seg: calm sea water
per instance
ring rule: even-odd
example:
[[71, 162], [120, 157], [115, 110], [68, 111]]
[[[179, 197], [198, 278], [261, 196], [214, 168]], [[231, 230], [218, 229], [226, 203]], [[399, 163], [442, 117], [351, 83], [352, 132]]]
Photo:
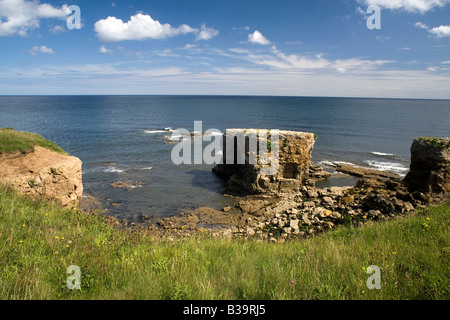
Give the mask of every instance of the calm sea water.
[[[11, 127], [17, 130], [35, 132], [56, 143], [71, 154], [83, 160], [83, 181], [86, 192], [99, 198], [114, 216], [137, 222], [145, 215], [156, 218], [176, 214], [182, 208], [202, 206], [208, 206], [220, 209], [231, 200], [221, 195], [223, 186], [221, 181], [211, 173], [211, 167], [204, 165], [173, 165], [170, 155], [173, 145], [165, 144], [161, 139], [165, 128], [185, 128], [193, 132], [194, 121], [203, 121], [203, 130], [214, 128], [223, 131], [227, 128], [262, 128], [314, 132], [319, 136], [313, 153], [313, 161], [326, 166], [329, 162], [341, 161], [372, 168], [387, 169], [405, 175], [408, 169], [411, 144], [414, 138], [421, 136], [450, 136], [450, 100], [355, 99], [349, 98], [269, 97], [176, 96], [0, 96], [0, 127]], [[129, 191], [111, 188], [111, 182], [137, 179], [143, 182], [143, 186]], [[122, 204], [116, 208], [110, 206], [112, 202]], [[333, 183], [343, 183], [336, 179]]]

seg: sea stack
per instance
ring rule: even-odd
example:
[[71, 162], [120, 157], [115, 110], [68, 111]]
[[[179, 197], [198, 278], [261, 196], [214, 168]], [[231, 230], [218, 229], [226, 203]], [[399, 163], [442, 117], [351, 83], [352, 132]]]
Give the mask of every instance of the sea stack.
[[410, 191], [416, 191], [428, 194], [448, 196], [450, 193], [450, 138], [421, 137], [414, 140], [411, 147], [411, 158], [410, 171], [403, 181], [409, 186]]
[[[227, 129], [223, 137], [223, 163], [214, 167], [213, 172], [226, 178], [227, 182], [226, 187], [228, 193], [253, 194], [276, 194], [288, 192], [299, 192], [308, 179], [308, 170], [311, 163], [311, 156], [316, 139], [316, 135], [312, 133], [263, 129]], [[238, 144], [243, 140], [245, 143]]]

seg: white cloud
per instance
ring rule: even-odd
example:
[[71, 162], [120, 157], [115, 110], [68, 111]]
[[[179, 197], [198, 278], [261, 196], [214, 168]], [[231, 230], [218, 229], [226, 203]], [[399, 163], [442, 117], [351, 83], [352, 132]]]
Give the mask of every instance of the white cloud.
[[97, 21], [94, 26], [94, 30], [95, 30], [99, 39], [105, 42], [112, 42], [128, 40], [136, 40], [161, 39], [175, 36], [180, 34], [184, 34], [196, 32], [196, 29], [184, 24], [177, 28], [173, 27], [169, 24], [162, 24], [158, 21], [151, 18], [151, 16], [139, 13], [131, 17], [129, 21], [124, 23], [121, 19], [109, 16], [108, 18]]
[[421, 22], [417, 22], [415, 25], [416, 29], [417, 28], [428, 30], [429, 28], [427, 25]]
[[257, 30], [255, 30], [254, 33], [248, 35], [248, 40], [249, 42], [257, 44], [266, 45], [270, 44], [270, 41], [262, 35], [262, 33]]
[[199, 46], [195, 44], [187, 44], [181, 49], [190, 50], [188, 49], [193, 49]]
[[138, 68], [118, 63], [113, 64], [41, 66], [35, 68], [23, 67], [12, 68], [0, 66], [0, 94], [165, 94], [193, 94], [244, 95], [335, 96], [350, 97], [435, 98], [449, 99], [450, 78], [445, 74], [421, 70], [369, 70], [357, 72], [350, 72], [342, 69], [316, 72], [297, 70], [265, 70], [255, 67], [235, 67], [197, 71], [175, 68], [149, 69], [142, 65]]
[[108, 54], [112, 54], [113, 52], [113, 50], [111, 49], [106, 48], [105, 46], [101, 46], [99, 50], [100, 53]]
[[443, 25], [431, 29], [427, 31], [439, 38], [448, 37], [450, 37], [450, 26], [444, 26]]
[[54, 26], [50, 28], [49, 29], [50, 32], [56, 34], [66, 32], [68, 29], [63, 26], [59, 25], [55, 25], [57, 26]]
[[100, 20], [95, 23], [94, 28], [98, 38], [102, 41], [107, 42], [113, 42], [129, 40], [135, 40], [162, 39], [172, 37], [183, 34], [193, 33], [197, 35], [196, 40], [208, 40], [218, 35], [219, 31], [212, 28], [208, 28], [204, 23], [200, 29], [193, 28], [186, 24], [184, 24], [178, 27], [174, 27], [169, 24], [161, 24], [158, 20], [154, 20], [150, 15], [139, 13], [130, 17], [129, 22], [124, 22], [120, 19], [110, 16], [108, 18]]
[[358, 0], [358, 2], [368, 6], [373, 5], [377, 5], [383, 8], [394, 10], [404, 10], [408, 12], [419, 13], [424, 13], [433, 9], [437, 7], [442, 8], [446, 5], [450, 3], [450, 0]]
[[47, 18], [56, 18], [65, 19], [69, 13], [67, 5], [63, 5], [62, 7], [58, 8], [46, 3], [40, 4], [38, 0], [34, 1], [20, 0], [0, 0], [0, 36], [10, 36], [15, 35], [26, 36], [29, 31], [40, 27], [40, 19]]
[[262, 54], [258, 52], [254, 52], [233, 48], [227, 51], [238, 54], [236, 58], [244, 59], [254, 64], [270, 67], [272, 69], [287, 72], [333, 72], [337, 71], [341, 73], [366, 71], [370, 70], [374, 70], [376, 66], [380, 66], [388, 63], [392, 63], [394, 61], [382, 60], [369, 60], [357, 58], [330, 60], [326, 59], [320, 54], [312, 56], [304, 56], [296, 54], [286, 54], [278, 49], [274, 46], [272, 46], [269, 51]]
[[450, 26], [446, 26], [442, 25], [438, 27], [431, 28], [421, 22], [417, 22], [415, 25], [415, 27], [426, 30], [431, 34], [437, 37], [437, 38], [450, 37]]
[[206, 26], [204, 23], [201, 27], [200, 31], [198, 32], [196, 40], [208, 40], [218, 35], [219, 33], [219, 31], [211, 28], [206, 27]]
[[29, 53], [32, 55], [37, 55], [38, 53], [55, 54], [54, 50], [45, 46], [34, 46], [33, 48], [29, 50]]

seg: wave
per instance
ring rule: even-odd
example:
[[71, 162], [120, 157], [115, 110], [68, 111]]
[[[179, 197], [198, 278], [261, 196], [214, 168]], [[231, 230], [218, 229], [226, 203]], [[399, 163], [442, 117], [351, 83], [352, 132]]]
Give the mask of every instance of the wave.
[[333, 162], [325, 160], [321, 161], [320, 161], [317, 163], [321, 166], [331, 167], [335, 167], [336, 166]]
[[125, 169], [121, 169], [115, 166], [108, 166], [107, 168], [103, 170], [103, 172], [112, 173], [122, 173], [126, 171]]
[[143, 131], [143, 132], [148, 134], [163, 133], [173, 133], [174, 131], [171, 127], [167, 127], [163, 129], [159, 128], [161, 129], [144, 130]]
[[144, 132], [149, 134], [158, 133], [167, 133], [167, 131], [163, 130], [144, 130]]
[[331, 163], [336, 164], [349, 165], [355, 167], [360, 167], [360, 166], [350, 162], [342, 161], [335, 161]]
[[406, 167], [403, 164], [395, 162], [390, 162], [371, 160], [365, 160], [364, 162], [368, 164], [370, 166], [376, 169], [384, 171], [391, 171], [400, 174], [404, 174], [410, 169]]
[[374, 151], [370, 153], [376, 155], [381, 156], [394, 156], [397, 154], [389, 153], [377, 152]]

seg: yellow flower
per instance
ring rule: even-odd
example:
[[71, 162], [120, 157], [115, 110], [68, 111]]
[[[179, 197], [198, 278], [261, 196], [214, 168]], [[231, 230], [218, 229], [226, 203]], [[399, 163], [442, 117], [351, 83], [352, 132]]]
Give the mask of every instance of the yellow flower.
[[67, 245], [65, 246], [68, 248], [71, 246]]
[[23, 244], [23, 241], [19, 241], [20, 244]]
[[63, 237], [60, 239], [64, 240], [66, 238]]
[[430, 218], [425, 218], [429, 221], [430, 221]]
[[393, 256], [394, 255], [398, 254], [396, 252], [392, 252]]
[[55, 236], [54, 239], [59, 239], [59, 237], [57, 236]]
[[25, 227], [25, 224], [23, 224], [22, 227]]

